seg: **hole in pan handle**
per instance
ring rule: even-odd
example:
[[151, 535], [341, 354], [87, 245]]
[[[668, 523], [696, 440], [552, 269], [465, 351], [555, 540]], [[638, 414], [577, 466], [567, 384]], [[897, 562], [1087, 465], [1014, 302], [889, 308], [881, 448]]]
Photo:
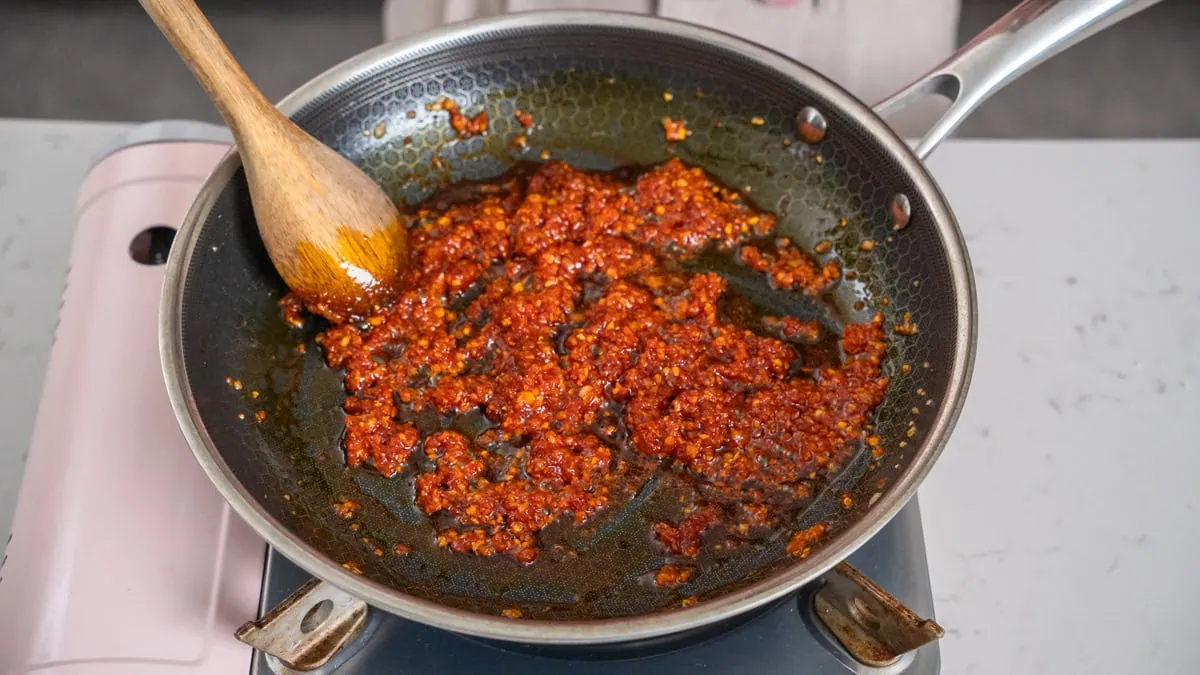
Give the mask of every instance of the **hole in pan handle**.
[[943, 636], [944, 629], [932, 619], [922, 619], [847, 562], [842, 562], [823, 577], [823, 585], [813, 595], [813, 611], [818, 620], [828, 629], [851, 657], [867, 666], [884, 667], [895, 662], [901, 656]]
[[364, 601], [324, 581], [312, 579], [258, 620], [244, 624], [235, 633], [237, 639], [276, 659], [292, 672], [309, 673], [326, 666], [336, 654], [342, 660], [350, 654], [338, 654], [362, 632], [367, 622], [368, 606]]
[[875, 106], [874, 111], [885, 119], [920, 98], [934, 94], [951, 100], [951, 104], [914, 148], [915, 154], [923, 160], [982, 103], [1013, 80], [1050, 58], [1089, 37], [1162, 0], [1025, 0], [962, 47], [945, 61], [912, 83]]

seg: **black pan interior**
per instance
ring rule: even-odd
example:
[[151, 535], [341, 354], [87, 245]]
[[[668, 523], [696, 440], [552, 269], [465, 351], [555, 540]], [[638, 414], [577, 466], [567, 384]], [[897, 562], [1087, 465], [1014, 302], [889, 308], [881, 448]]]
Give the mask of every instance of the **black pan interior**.
[[[956, 303], [944, 244], [929, 220], [928, 207], [902, 169], [877, 148], [863, 128], [795, 80], [738, 54], [697, 41], [647, 31], [583, 26], [507, 29], [430, 47], [401, 63], [387, 64], [315, 99], [293, 116], [303, 127], [365, 168], [399, 200], [411, 205], [455, 180], [495, 177], [520, 160], [537, 160], [543, 151], [585, 169], [657, 163], [673, 155], [703, 167], [731, 186], [745, 187], [752, 202], [779, 215], [780, 231], [809, 252], [823, 238], [857, 279], [844, 280], [832, 300], [838, 320], [862, 320], [881, 310], [890, 326], [909, 313], [919, 332], [894, 338], [885, 369], [895, 379], [876, 424], [887, 453], [878, 462], [862, 451], [829, 491], [793, 519], [796, 529], [824, 520], [835, 531], [863, 515], [876, 492], [886, 491], [913, 456], [946, 394], [956, 332]], [[343, 467], [340, 373], [326, 369], [312, 340], [319, 324], [296, 330], [284, 325], [276, 303], [284, 289], [258, 240], [244, 177], [240, 170], [221, 192], [201, 230], [186, 277], [181, 325], [186, 370], [203, 423], [238, 480], [294, 536], [377, 582], [451, 606], [493, 614], [516, 607], [528, 618], [574, 620], [637, 615], [679, 606], [681, 597], [708, 599], [769, 577], [789, 565], [784, 536], [721, 555], [704, 554], [695, 580], [675, 589], [657, 589], [646, 578], [667, 560], [650, 536], [650, 523], [673, 516], [671, 502], [652, 490], [643, 505], [598, 516], [570, 539], [581, 551], [577, 558], [543, 559], [526, 569], [505, 558], [481, 559], [437, 549], [428, 520], [414, 507], [410, 483]], [[492, 123], [488, 136], [456, 141], [445, 114], [425, 107], [445, 95], [470, 114], [486, 109]], [[826, 139], [812, 146], [797, 140], [793, 116], [806, 105], [816, 107], [830, 122]], [[912, 197], [912, 224], [894, 232], [887, 205], [896, 192]], [[518, 109], [532, 113], [538, 125], [524, 152], [512, 144]], [[673, 147], [665, 141], [660, 119], [686, 119], [694, 135]], [[343, 498], [361, 503], [359, 515], [349, 522], [338, 517], [331, 505]], [[406, 557], [391, 553], [397, 542], [413, 547]], [[853, 495], [852, 509], [838, 504], [843, 491]], [[866, 238], [877, 244], [869, 254], [859, 250]], [[779, 299], [751, 290], [764, 303]]]

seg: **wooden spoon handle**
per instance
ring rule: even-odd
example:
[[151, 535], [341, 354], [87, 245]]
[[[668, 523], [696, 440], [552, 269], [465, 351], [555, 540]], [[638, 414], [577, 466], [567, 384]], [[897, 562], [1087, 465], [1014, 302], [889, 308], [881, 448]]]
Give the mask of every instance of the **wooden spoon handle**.
[[173, 47], [208, 94], [235, 135], [246, 126], [282, 117], [251, 81], [193, 0], [139, 0], [141, 5]]

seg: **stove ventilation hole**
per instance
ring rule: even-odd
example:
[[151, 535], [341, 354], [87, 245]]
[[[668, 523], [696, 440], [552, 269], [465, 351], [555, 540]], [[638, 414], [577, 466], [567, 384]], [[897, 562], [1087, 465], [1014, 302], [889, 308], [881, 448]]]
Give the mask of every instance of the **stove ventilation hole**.
[[311, 607], [302, 619], [300, 627], [302, 632], [306, 634], [315, 630], [328, 619], [332, 611], [333, 605], [331, 599], [325, 599]]
[[165, 264], [176, 233], [176, 229], [165, 225], [155, 225], [143, 230], [132, 239], [129, 249], [130, 258], [143, 265], [154, 266]]

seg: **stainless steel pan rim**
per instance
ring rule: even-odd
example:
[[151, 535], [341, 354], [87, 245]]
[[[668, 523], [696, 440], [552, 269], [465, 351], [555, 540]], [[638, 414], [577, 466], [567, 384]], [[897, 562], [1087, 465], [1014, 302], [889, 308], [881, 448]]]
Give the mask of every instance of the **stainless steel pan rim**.
[[189, 386], [183, 357], [181, 314], [185, 279], [201, 228], [218, 194], [241, 164], [236, 150], [228, 153], [210, 176], [181, 224], [167, 268], [160, 309], [159, 343], [168, 394], [184, 436], [204, 471], [239, 515], [274, 548], [308, 572], [388, 612], [446, 630], [490, 639], [537, 644], [580, 645], [632, 641], [666, 635], [722, 621], [788, 594], [818, 578], [872, 537], [906, 504], [941, 453], [962, 409], [974, 362], [977, 311], [974, 280], [963, 237], [943, 195], [919, 158], [870, 108], [816, 72], [770, 50], [717, 31], [660, 18], [591, 11], [565, 11], [510, 15], [456, 24], [412, 39], [382, 45], [324, 72], [284, 99], [278, 108], [291, 115], [319, 98], [334, 96], [346, 84], [400, 62], [433, 46], [514, 27], [569, 25], [606, 26], [648, 31], [712, 43], [757, 61], [786, 75], [854, 117], [879, 140], [880, 148], [906, 170], [930, 208], [930, 219], [945, 247], [956, 298], [957, 332], [946, 405], [938, 411], [926, 439], [901, 477], [872, 507], [869, 515], [836, 534], [808, 558], [767, 579], [730, 594], [689, 608], [629, 618], [563, 622], [509, 619], [454, 609], [407, 595], [351, 573], [295, 537], [265, 511], [232, 474], [205, 428]]

